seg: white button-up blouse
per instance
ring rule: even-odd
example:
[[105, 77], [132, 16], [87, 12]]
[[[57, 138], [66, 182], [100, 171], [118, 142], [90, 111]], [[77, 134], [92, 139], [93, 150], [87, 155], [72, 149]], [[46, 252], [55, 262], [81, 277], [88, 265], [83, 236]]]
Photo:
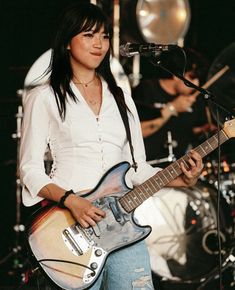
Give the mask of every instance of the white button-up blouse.
[[[120, 114], [114, 98], [109, 90], [106, 82], [102, 79], [102, 103], [99, 116], [95, 115], [86, 102], [75, 85], [71, 82], [72, 89], [78, 99], [77, 103], [71, 100], [68, 101], [65, 121], [62, 121], [59, 115], [54, 95], [50, 86], [46, 84], [35, 88], [29, 92], [24, 101], [24, 114], [22, 128], [22, 133], [20, 151], [20, 173], [23, 190], [22, 191], [23, 203], [27, 206], [32, 206], [43, 199], [37, 195], [41, 188], [50, 183], [54, 183], [67, 190], [73, 189], [76, 192], [94, 188], [106, 171], [119, 162], [125, 161], [132, 162], [129, 146], [127, 141], [125, 128]], [[151, 167], [145, 160], [145, 153], [139, 119], [134, 103], [130, 95], [125, 92], [125, 100], [127, 105], [131, 112], [129, 119], [135, 159], [138, 164], [137, 172], [130, 168], [126, 176], [126, 180], [129, 187], [143, 183], [148, 178], [155, 174], [158, 169]], [[53, 159], [53, 165], [49, 177], [45, 172], [44, 158], [46, 148], [49, 145]]]

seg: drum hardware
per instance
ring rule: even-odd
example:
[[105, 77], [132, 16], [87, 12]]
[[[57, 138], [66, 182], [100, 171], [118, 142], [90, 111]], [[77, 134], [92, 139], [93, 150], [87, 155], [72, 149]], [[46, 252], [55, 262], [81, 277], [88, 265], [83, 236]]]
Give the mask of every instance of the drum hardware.
[[220, 169], [221, 175], [220, 187], [223, 194], [230, 193], [232, 197], [235, 193], [235, 177], [234, 168], [233, 164], [229, 164], [226, 160], [224, 160], [220, 163], [220, 167], [218, 164], [215, 160], [211, 160], [206, 162], [200, 178], [201, 180], [206, 182], [218, 189], [218, 183], [217, 178], [218, 172]]
[[173, 152], [173, 148], [177, 147], [177, 143], [176, 141], [172, 139], [172, 136], [171, 131], [168, 131], [167, 134], [167, 141], [166, 146], [168, 149], [168, 156], [164, 158], [152, 160], [148, 161], [148, 164], [153, 165], [154, 165], [167, 162], [171, 162], [176, 160], [176, 158]]
[[[202, 239], [202, 247], [204, 248], [205, 252], [211, 255], [218, 255], [219, 253], [218, 249], [216, 249], [217, 245], [218, 236], [217, 229], [212, 229], [205, 233], [205, 234]], [[224, 234], [221, 231], [220, 233], [220, 238], [222, 243], [224, 243], [226, 242], [226, 238]], [[222, 254], [226, 254], [227, 253], [222, 250]]]
[[[222, 272], [226, 272], [224, 271], [231, 267], [232, 268], [235, 270], [235, 257], [231, 250], [231, 252], [222, 265]], [[204, 290], [204, 287], [210, 282], [218, 278], [219, 273], [219, 269], [215, 269], [200, 285], [196, 290]], [[234, 281], [231, 281], [229, 287], [232, 287], [228, 289], [234, 289], [235, 284]], [[223, 287], [222, 284], [221, 286]], [[224, 289], [226, 288], [221, 288]]]
[[23, 116], [23, 108], [22, 106], [18, 106], [18, 111], [16, 115], [15, 114], [17, 126], [15, 127], [17, 128], [16, 133], [12, 134], [12, 138], [17, 140], [17, 150], [16, 167], [17, 165], [16, 171], [17, 169], [16, 178], [16, 223], [13, 229], [17, 232], [20, 232], [25, 230], [24, 225], [21, 224], [21, 213], [20, 209], [21, 203], [21, 185], [18, 171], [19, 161], [20, 140], [21, 138], [21, 127]]
[[18, 111], [16, 115], [15, 114], [16, 120], [16, 133], [12, 134], [12, 138], [16, 140], [17, 144], [16, 161], [16, 193], [15, 191], [16, 197], [16, 222], [13, 228], [15, 232], [15, 244], [14, 246], [8, 254], [0, 260], [0, 265], [6, 263], [10, 258], [14, 257], [13, 264], [13, 266], [14, 270], [23, 268], [23, 263], [21, 263], [21, 259], [22, 257], [21, 253], [22, 249], [20, 242], [21, 233], [25, 231], [25, 227], [21, 222], [21, 187], [20, 180], [18, 172], [19, 160], [19, 150], [20, 146], [21, 130], [21, 126], [23, 115], [23, 111], [22, 106], [18, 106]]
[[114, 58], [115, 56], [118, 60], [119, 58], [119, 45], [120, 39], [119, 41], [120, 25], [120, 5], [119, 0], [114, 0], [113, 3], [113, 48]]
[[[190, 21], [191, 15], [190, 6], [188, 1], [172, 0], [165, 1], [157, 0], [152, 1], [146, 0], [138, 0], [135, 9], [135, 16], [138, 28], [139, 34], [141, 35], [140, 39], [146, 42], [165, 43], [177, 43], [181, 46], [183, 46], [184, 37], [188, 29]], [[132, 62], [132, 73], [129, 74], [128, 77], [133, 88], [138, 85], [142, 76], [140, 66], [140, 55], [134, 55]], [[130, 41], [133, 36], [133, 32], [126, 38]], [[179, 14], [182, 17], [178, 17]], [[164, 29], [167, 28], [167, 31]], [[133, 40], [136, 42], [136, 39]]]
[[[189, 284], [193, 285], [197, 283], [205, 285], [218, 276], [219, 272], [217, 266], [218, 262], [217, 237], [217, 216], [216, 193], [215, 188], [206, 186], [205, 183], [200, 181], [197, 185], [191, 188], [173, 189], [166, 189], [161, 191], [136, 209], [135, 216], [142, 225], [150, 224], [152, 228], [152, 232], [146, 240], [150, 255], [151, 269], [156, 276], [161, 277], [164, 283]], [[233, 222], [229, 212], [229, 206], [224, 200], [221, 203], [220, 219], [221, 227], [220, 234], [222, 242], [223, 272], [227, 267], [234, 266], [235, 257], [232, 252], [235, 245], [231, 232], [233, 226]]]
[[[173, 147], [177, 146], [176, 140], [172, 142], [171, 136], [169, 131], [168, 134], [168, 144], [167, 142], [169, 153], [168, 157], [160, 159], [152, 160], [151, 160], [147, 162], [151, 165], [159, 164], [161, 163], [175, 161], [173, 151]], [[229, 70], [229, 67], [230, 66], [226, 65], [222, 68], [211, 77], [201, 88], [203, 90], [208, 88], [209, 87], [219, 79]], [[212, 118], [208, 107], [206, 107], [206, 114], [208, 123], [212, 128]], [[160, 103], [156, 103], [155, 102], [154, 107], [159, 109], [165, 106], [164, 105]], [[192, 95], [196, 98], [201, 92], [201, 90], [198, 90]], [[206, 176], [210, 173], [205, 170], [202, 172], [202, 176]], [[207, 169], [212, 168], [212, 163], [211, 165], [209, 161], [207, 164]], [[189, 112], [193, 112], [191, 108], [189, 108]], [[225, 169], [225, 164], [224, 166], [224, 171]]]

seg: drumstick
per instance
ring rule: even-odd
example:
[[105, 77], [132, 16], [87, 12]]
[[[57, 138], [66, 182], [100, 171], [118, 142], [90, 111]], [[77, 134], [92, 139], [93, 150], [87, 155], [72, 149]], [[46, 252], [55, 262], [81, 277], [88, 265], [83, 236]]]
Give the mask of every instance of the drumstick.
[[[226, 64], [225, 66], [209, 79], [202, 87], [204, 89], [206, 89], [221, 77], [229, 68], [228, 64], [227, 66]], [[205, 107], [208, 123], [210, 126], [212, 123], [212, 119], [211, 114], [208, 107], [206, 105], [206, 109]], [[195, 93], [190, 96], [192, 96], [196, 98], [201, 92], [197, 91]]]
[[[229, 66], [227, 65], [225, 66], [219, 71], [209, 80], [204, 84], [205, 85], [201, 87], [203, 88], [207, 88], [218, 79], [229, 69]], [[205, 109], [206, 110], [206, 114], [208, 122], [208, 123], [211, 127], [212, 123], [212, 119], [210, 111], [207, 105]], [[197, 92], [198, 94], [200, 93], [198, 92]], [[197, 94], [196, 95], [197, 97]]]
[[[204, 89], [206, 89], [221, 77], [229, 68], [229, 66], [227, 65], [225, 66], [214, 75], [213, 74], [212, 78], [207, 81], [202, 87]], [[193, 96], [195, 97], [200, 94], [202, 92], [196, 91], [195, 93], [190, 96]]]

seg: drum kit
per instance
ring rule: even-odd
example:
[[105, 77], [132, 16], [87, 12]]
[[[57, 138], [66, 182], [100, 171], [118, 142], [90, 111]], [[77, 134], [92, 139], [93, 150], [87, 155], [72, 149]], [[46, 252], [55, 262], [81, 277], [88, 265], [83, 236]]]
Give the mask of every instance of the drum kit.
[[[235, 169], [234, 148], [231, 144], [229, 150], [225, 149], [218, 163], [218, 156], [211, 155], [206, 159], [204, 169], [196, 186], [191, 188], [163, 190], [144, 202], [135, 212], [136, 219], [143, 225], [151, 225], [152, 231], [146, 241], [150, 255], [150, 260], [156, 289], [163, 290], [182, 289], [205, 290], [223, 289], [235, 289], [235, 283], [235, 192]], [[187, 1], [184, 1], [184, 7], [177, 0], [173, 3], [155, 0], [157, 1], [139, 1], [137, 6], [138, 22], [146, 42], [164, 43], [164, 37], [171, 37], [171, 43], [178, 42], [179, 38], [184, 36], [187, 30], [190, 17], [190, 10]], [[233, 97], [235, 88], [235, 54], [235, 42], [228, 47], [213, 62], [208, 75], [208, 81], [203, 88], [209, 88], [211, 93], [216, 96], [216, 101], [222, 106], [226, 106], [225, 111], [220, 111], [219, 122], [220, 126], [224, 121], [229, 110], [235, 113], [235, 102]], [[174, 162], [174, 141], [171, 137], [171, 132], [168, 132], [167, 141], [168, 157], [147, 161], [151, 164], [159, 166], [164, 163]], [[207, 112], [208, 123], [212, 123], [212, 118], [216, 119], [216, 108], [212, 106]], [[172, 24], [170, 23], [178, 20], [173, 18], [177, 13], [171, 14], [174, 9], [184, 16], [185, 21]], [[171, 35], [164, 32], [161, 28], [168, 27], [173, 28]], [[152, 106], [149, 110], [151, 115], [157, 118], [157, 114]], [[142, 105], [142, 112], [146, 116], [148, 108]], [[171, 9], [165, 9], [167, 4], [171, 5]], [[166, 23], [168, 17], [172, 16], [171, 20]], [[221, 276], [225, 276], [226, 281], [222, 280]], [[159, 25], [162, 20], [165, 25]], [[233, 140], [229, 140], [232, 145]], [[178, 34], [175, 38], [174, 33]], [[149, 19], [146, 15], [150, 15]]]
[[[150, 235], [146, 240], [147, 245], [150, 255], [150, 261], [156, 288], [160, 290], [185, 289], [202, 290], [221, 289], [211, 285], [214, 283], [220, 283], [218, 279], [229, 273], [229, 277], [226, 277], [226, 281], [222, 282], [226, 289], [234, 289], [235, 284], [235, 173], [234, 152], [231, 145], [230, 150], [222, 151], [221, 159], [218, 163], [218, 156], [212, 155], [206, 159], [204, 169], [196, 186], [189, 188], [164, 190], [149, 199], [136, 209], [135, 215], [138, 221], [143, 225], [151, 225], [152, 231]], [[148, 161], [149, 164], [161, 167], [164, 163], [169, 163], [175, 160], [174, 151], [174, 147], [177, 146], [171, 136], [171, 132], [167, 131], [167, 141], [168, 155], [164, 158], [157, 159]], [[231, 71], [224, 65], [229, 63], [223, 63], [224, 73], [220, 75], [227, 80], [226, 75], [231, 78]], [[231, 109], [235, 107], [233, 100], [229, 99], [230, 103], [226, 105]], [[219, 83], [214, 82], [214, 88], [218, 89]], [[222, 70], [220, 65], [217, 70]], [[222, 123], [222, 116], [219, 122]]]
[[[194, 187], [177, 189], [163, 190], [146, 201], [134, 211], [139, 223], [151, 225], [153, 231], [146, 240], [150, 256], [153, 277], [160, 282], [158, 289], [180, 289], [180, 285], [186, 285], [188, 290], [190, 285], [196, 285], [194, 289], [203, 290], [213, 281], [217, 279], [220, 272], [224, 273], [229, 267], [233, 276], [227, 289], [234, 289], [235, 285], [234, 279], [235, 275], [235, 257], [234, 252], [235, 244], [235, 161], [226, 160], [226, 155], [219, 165], [215, 158], [206, 160], [204, 169], [198, 183]], [[170, 10], [161, 6], [163, 1], [139, 1], [136, 12], [141, 30], [147, 40], [161, 43], [161, 36], [168, 37], [167, 42], [175, 42], [186, 33], [189, 24], [190, 14], [188, 2], [184, 1], [184, 8], [181, 1], [171, 1], [165, 2], [175, 9], [172, 13], [177, 10], [184, 19], [184, 23], [172, 24], [175, 29], [174, 34], [168, 35], [161, 30], [156, 31], [156, 27], [166, 27], [167, 15], [173, 21], [174, 19], [168, 14]], [[49, 49], [34, 63], [27, 74], [22, 92], [22, 104], [29, 89], [45, 81], [48, 76], [44, 78], [39, 78], [46, 70], [50, 62], [51, 50]], [[222, 102], [224, 97], [229, 108], [235, 108], [235, 102], [230, 97], [235, 87], [234, 69], [224, 72], [223, 77], [210, 88], [215, 95], [223, 94], [221, 98]], [[20, 233], [24, 231], [24, 226], [21, 222], [20, 197], [20, 182], [17, 177], [16, 184], [16, 223], [14, 227], [16, 234], [16, 245], [8, 255], [0, 260], [0, 265], [5, 263], [10, 258], [21, 252]], [[235, 43], [226, 50], [213, 62], [210, 72], [209, 79], [226, 65], [231, 65]], [[130, 84], [118, 59], [114, 57], [111, 61], [111, 67], [117, 81], [123, 87], [130, 91]], [[174, 150], [175, 144], [170, 131], [167, 131], [167, 140], [168, 156], [161, 159], [148, 161], [151, 164], [158, 164], [175, 161]], [[23, 116], [22, 106], [19, 106], [16, 116], [17, 131], [12, 137], [17, 140], [17, 160], [20, 140], [21, 124]], [[45, 154], [45, 166], [50, 170], [51, 159], [49, 153]], [[157, 111], [146, 107], [144, 111], [157, 117]], [[146, 13], [152, 13], [151, 23], [146, 23]], [[156, 11], [152, 9], [153, 2], [159, 4]], [[222, 256], [222, 264], [220, 269], [218, 260]], [[152, 40], [152, 35], [160, 37]], [[217, 196], [222, 192], [219, 202]], [[219, 183], [217, 178], [220, 172]], [[160, 22], [155, 24], [154, 20]], [[223, 87], [226, 82], [226, 88]]]
[[[150, 235], [146, 240], [150, 255], [150, 260], [154, 278], [161, 282], [157, 289], [182, 289], [177, 287], [184, 285], [198, 287], [193, 289], [206, 289], [207, 284], [218, 278], [219, 270], [219, 254], [223, 258], [222, 271], [224, 271], [229, 267], [234, 269], [232, 276], [234, 281], [235, 269], [235, 257], [233, 253], [234, 249], [235, 227], [235, 168], [227, 168], [227, 163], [222, 161], [222, 168], [220, 189], [218, 189], [217, 174], [219, 168], [215, 166], [216, 171], [210, 167], [214, 160], [205, 164], [204, 170], [197, 184], [193, 188], [170, 189], [163, 190], [147, 200], [135, 211], [135, 215], [138, 221], [143, 225], [151, 225], [152, 231]], [[234, 289], [235, 284], [232, 281], [229, 289]], [[222, 193], [218, 202], [218, 190]], [[219, 246], [219, 241], [221, 244], [221, 249]], [[171, 288], [175, 285], [177, 288]], [[203, 286], [206, 288], [199, 288]]]
[[[144, 202], [135, 212], [135, 216], [140, 224], [145, 225], [151, 225], [152, 231], [146, 241], [150, 256], [150, 261], [156, 288], [162, 290], [182, 289], [186, 290], [190, 289], [197, 290], [211, 290], [211, 283], [215, 282], [220, 273], [219, 266], [219, 257], [222, 259], [221, 273], [228, 271], [230, 276], [225, 283], [227, 284], [225, 289], [234, 289], [235, 265], [235, 163], [227, 161], [226, 155], [222, 155], [222, 160], [218, 165], [217, 156], [212, 155], [206, 159], [204, 168], [197, 184], [191, 188], [171, 189], [163, 190]], [[161, 167], [175, 160], [174, 149], [177, 145], [172, 139], [171, 132], [167, 131], [167, 141], [168, 155], [163, 158], [148, 161], [149, 164]]]

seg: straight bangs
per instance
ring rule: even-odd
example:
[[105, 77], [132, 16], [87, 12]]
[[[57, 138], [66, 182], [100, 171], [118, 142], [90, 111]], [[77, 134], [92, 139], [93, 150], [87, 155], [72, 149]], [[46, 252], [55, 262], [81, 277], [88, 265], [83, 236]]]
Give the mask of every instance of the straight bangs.
[[110, 33], [110, 26], [107, 22], [106, 19], [102, 19], [98, 18], [97, 19], [91, 18], [86, 18], [81, 29], [81, 32], [88, 31], [92, 30], [93, 28], [94, 32], [96, 32], [100, 31], [101, 28], [104, 27], [104, 33], [109, 35]]

